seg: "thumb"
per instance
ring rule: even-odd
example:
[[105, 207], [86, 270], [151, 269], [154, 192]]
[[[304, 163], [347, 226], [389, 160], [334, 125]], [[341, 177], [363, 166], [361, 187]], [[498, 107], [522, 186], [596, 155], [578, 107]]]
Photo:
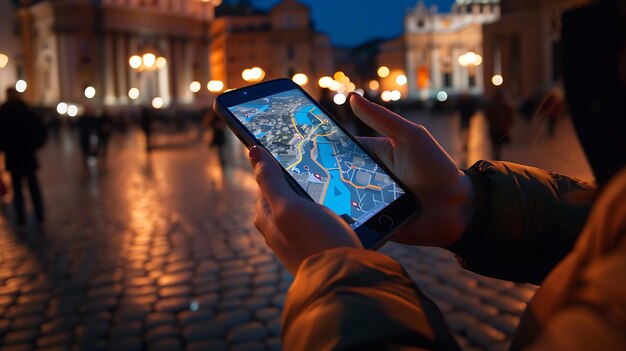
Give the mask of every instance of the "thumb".
[[356, 116], [370, 127], [383, 135], [392, 139], [403, 140], [409, 140], [415, 138], [415, 132], [420, 133], [418, 126], [402, 117], [379, 105], [369, 101], [358, 94], [350, 94], [350, 104], [352, 109]]
[[249, 154], [251, 163], [254, 169], [255, 178], [265, 199], [266, 199], [270, 207], [274, 207], [284, 201], [293, 198], [295, 193], [285, 178], [285, 175], [281, 167], [278, 163], [266, 149], [258, 146], [253, 146], [250, 150]]

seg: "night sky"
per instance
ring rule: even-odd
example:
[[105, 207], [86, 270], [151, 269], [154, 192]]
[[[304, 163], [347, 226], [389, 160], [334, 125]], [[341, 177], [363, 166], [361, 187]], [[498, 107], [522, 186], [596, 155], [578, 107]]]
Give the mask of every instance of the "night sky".
[[[309, 5], [312, 10], [312, 15], [316, 30], [329, 34], [334, 44], [344, 46], [354, 46], [374, 38], [387, 38], [395, 36], [402, 32], [402, 23], [406, 9], [415, 6], [418, 0], [390, 0], [386, 1], [374, 0], [360, 0], [356, 1], [336, 0], [298, 0]], [[448, 11], [454, 0], [425, 0], [426, 5], [437, 4], [440, 11]], [[269, 9], [281, 0], [252, 0], [255, 6], [262, 9]]]

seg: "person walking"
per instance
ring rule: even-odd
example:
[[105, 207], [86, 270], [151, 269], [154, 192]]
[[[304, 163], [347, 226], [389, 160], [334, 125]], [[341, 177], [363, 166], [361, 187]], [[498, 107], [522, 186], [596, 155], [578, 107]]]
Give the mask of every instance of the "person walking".
[[105, 110], [97, 119], [97, 132], [98, 140], [97, 151], [99, 162], [102, 162], [102, 167], [106, 167], [108, 152], [108, 146], [110, 138], [113, 132], [114, 127], [113, 120]]
[[458, 101], [456, 107], [459, 113], [461, 122], [461, 140], [463, 148], [463, 151], [467, 151], [469, 142], [469, 134], [468, 132], [471, 120], [477, 110], [478, 106], [476, 99], [472, 98], [469, 93], [464, 92]]
[[152, 117], [152, 113], [149, 108], [144, 106], [141, 111], [140, 122], [142, 130], [145, 136], [145, 143], [146, 153], [150, 153], [152, 149], [151, 143], [152, 125], [151, 127]]
[[502, 146], [510, 142], [510, 133], [514, 123], [514, 117], [516, 110], [515, 104], [508, 96], [506, 92], [502, 90], [498, 90], [492, 100], [487, 103], [484, 113], [489, 125], [489, 133], [492, 144], [493, 154], [493, 158], [497, 160], [501, 159], [501, 152]]
[[0, 108], [0, 149], [5, 151], [5, 168], [10, 172], [13, 192], [13, 199], [16, 222], [21, 226], [26, 223], [24, 200], [22, 189], [24, 178], [27, 182], [36, 218], [39, 223], [44, 222], [44, 205], [39, 183], [36, 174], [38, 167], [36, 151], [45, 144], [47, 134], [45, 126], [39, 118], [22, 99], [20, 92], [10, 87], [7, 91], [7, 101]]

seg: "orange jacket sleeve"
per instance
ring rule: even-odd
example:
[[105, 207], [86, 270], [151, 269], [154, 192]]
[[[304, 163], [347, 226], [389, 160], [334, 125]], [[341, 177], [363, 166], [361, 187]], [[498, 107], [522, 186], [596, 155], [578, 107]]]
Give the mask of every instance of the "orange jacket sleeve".
[[390, 350], [460, 350], [435, 304], [421, 293], [399, 264], [391, 258], [372, 251], [341, 248], [324, 252], [310, 257], [302, 263], [287, 297], [283, 317], [283, 345], [286, 350], [381, 349]]

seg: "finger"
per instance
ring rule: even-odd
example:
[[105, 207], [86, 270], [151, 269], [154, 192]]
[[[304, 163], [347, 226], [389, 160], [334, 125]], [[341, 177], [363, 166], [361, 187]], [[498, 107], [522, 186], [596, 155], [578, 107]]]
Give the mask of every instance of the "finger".
[[404, 140], [415, 138], [416, 129], [419, 129], [417, 125], [381, 106], [371, 102], [358, 94], [350, 94], [350, 104], [352, 109], [356, 116], [370, 127], [383, 135], [393, 139]]
[[286, 200], [293, 199], [296, 195], [284, 176], [284, 173], [281, 167], [268, 151], [261, 147], [255, 146], [251, 148], [249, 155], [255, 174], [255, 178], [265, 199], [272, 208], [284, 203]]

